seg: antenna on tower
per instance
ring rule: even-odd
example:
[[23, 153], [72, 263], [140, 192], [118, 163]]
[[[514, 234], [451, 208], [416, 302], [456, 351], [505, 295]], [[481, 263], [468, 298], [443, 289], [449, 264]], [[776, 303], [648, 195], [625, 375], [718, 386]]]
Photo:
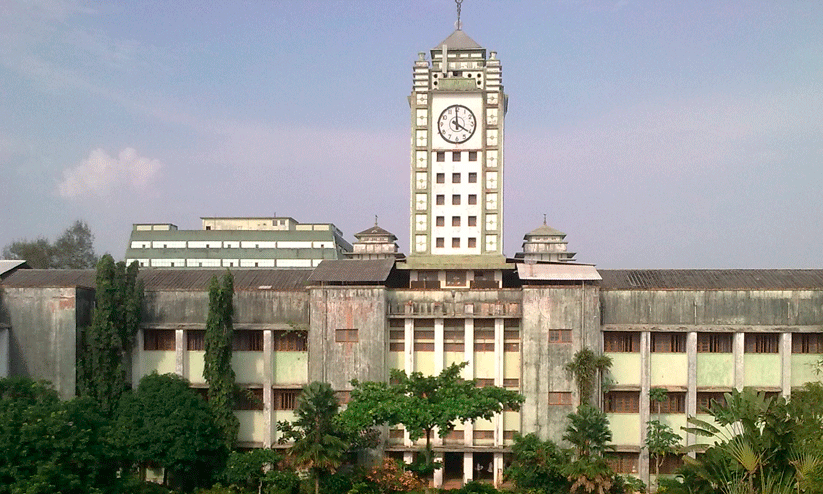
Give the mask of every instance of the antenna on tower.
[[461, 13], [461, 5], [463, 1], [464, 0], [455, 0], [456, 4], [457, 12], [457, 20], [455, 25], [457, 30], [462, 30]]

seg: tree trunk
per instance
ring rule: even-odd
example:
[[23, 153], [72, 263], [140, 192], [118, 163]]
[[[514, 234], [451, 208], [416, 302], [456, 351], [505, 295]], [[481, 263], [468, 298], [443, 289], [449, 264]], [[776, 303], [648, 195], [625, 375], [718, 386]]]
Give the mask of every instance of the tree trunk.
[[315, 494], [319, 494], [319, 474], [317, 475], [315, 475]]

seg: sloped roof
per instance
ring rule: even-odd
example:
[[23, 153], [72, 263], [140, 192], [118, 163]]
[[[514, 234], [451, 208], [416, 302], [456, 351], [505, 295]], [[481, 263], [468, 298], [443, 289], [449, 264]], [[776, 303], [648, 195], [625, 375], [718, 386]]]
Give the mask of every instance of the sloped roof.
[[396, 239], [396, 236], [392, 233], [376, 225], [368, 229], [355, 234], [355, 238], [358, 238], [368, 236], [385, 236], [392, 237]]
[[596, 281], [602, 279], [595, 267], [591, 265], [587, 265], [567, 263], [519, 263], [517, 266], [518, 275], [521, 280], [569, 281], [577, 280]]
[[77, 287], [94, 288], [96, 275], [96, 271], [91, 269], [81, 270], [74, 269], [70, 270], [58, 269], [18, 269], [4, 278], [0, 283], [0, 287], [21, 288], [56, 288]]
[[443, 45], [445, 44], [448, 50], [460, 50], [464, 49], [468, 50], [473, 49], [481, 49], [483, 48], [461, 30], [457, 29], [450, 35], [431, 50], [441, 50]]
[[5, 274], [18, 268], [29, 268], [25, 260], [0, 260], [0, 276], [4, 276]]
[[324, 260], [317, 266], [308, 279], [309, 283], [360, 283], [365, 284], [382, 283], [387, 280], [395, 263], [395, 259], [384, 259], [366, 260], [348, 259], [346, 260]]
[[690, 270], [598, 270], [603, 279], [601, 286], [601, 290], [644, 290], [648, 289], [671, 290], [781, 290], [804, 289], [823, 290], [823, 270], [819, 269], [800, 270], [784, 269], [739, 269], [717, 270]]
[[532, 236], [561, 236], [565, 237], [566, 234], [549, 226], [544, 223], [540, 226], [525, 235], [524, 238]]

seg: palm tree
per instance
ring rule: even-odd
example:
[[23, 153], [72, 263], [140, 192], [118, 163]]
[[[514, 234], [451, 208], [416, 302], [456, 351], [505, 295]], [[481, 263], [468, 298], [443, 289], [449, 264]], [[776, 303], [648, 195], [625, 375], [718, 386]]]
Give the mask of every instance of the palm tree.
[[567, 363], [565, 367], [566, 371], [573, 375], [579, 394], [581, 404], [586, 403], [591, 403], [593, 393], [596, 385], [601, 375], [611, 367], [612, 361], [610, 357], [603, 355], [598, 355], [589, 348], [584, 348], [574, 354], [571, 361]]

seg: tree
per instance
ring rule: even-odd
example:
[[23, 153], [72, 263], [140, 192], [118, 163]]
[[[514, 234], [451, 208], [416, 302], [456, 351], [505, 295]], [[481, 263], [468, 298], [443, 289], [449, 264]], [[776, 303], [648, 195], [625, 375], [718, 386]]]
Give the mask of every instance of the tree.
[[293, 423], [279, 423], [278, 428], [283, 434], [282, 441], [294, 441], [288, 451], [288, 461], [297, 468], [309, 470], [314, 478], [315, 494], [319, 494], [319, 486], [321, 475], [333, 473], [342, 463], [349, 446], [343, 439], [344, 435], [337, 420], [339, 404], [333, 390], [329, 384], [315, 381], [304, 387], [298, 399], [297, 407], [294, 412], [297, 418]]
[[657, 403], [657, 418], [647, 422], [647, 430], [645, 444], [650, 456], [654, 461], [656, 479], [659, 487], [659, 469], [665, 459], [666, 455], [675, 453], [677, 446], [681, 443], [682, 437], [674, 432], [670, 426], [662, 421], [661, 412], [661, 403], [667, 400], [667, 391], [662, 388], [652, 388], [649, 393], [651, 401]]
[[352, 381], [354, 388], [351, 393], [351, 399], [343, 415], [346, 421], [360, 429], [373, 425], [403, 425], [412, 441], [425, 437], [426, 443], [423, 453], [422, 473], [427, 474], [438, 466], [433, 461], [431, 441], [433, 431], [437, 429], [440, 437], [445, 437], [455, 428], [456, 424], [481, 418], [489, 419], [506, 409], [519, 410], [524, 398], [517, 392], [494, 386], [478, 388], [475, 381], [462, 379], [461, 372], [468, 363], [452, 364], [436, 376], [425, 376], [418, 371], [407, 375], [403, 370], [391, 369], [390, 383]]
[[225, 444], [229, 449], [234, 445], [239, 427], [239, 422], [233, 411], [236, 391], [235, 374], [231, 366], [233, 333], [233, 276], [227, 271], [220, 282], [216, 276], [212, 277], [209, 289], [209, 306], [205, 334], [205, 348], [203, 377], [208, 383], [208, 401], [214, 413]]
[[612, 361], [610, 357], [603, 355], [597, 355], [589, 348], [584, 348], [574, 354], [571, 361], [567, 363], [565, 367], [566, 371], [573, 375], [578, 391], [581, 404], [586, 403], [591, 403], [595, 387], [603, 373], [604, 373], [611, 367]]
[[81, 220], [77, 220], [62, 233], [52, 245], [46, 238], [40, 237], [33, 241], [23, 240], [15, 241], [3, 248], [3, 257], [7, 259], [18, 259], [25, 260], [33, 269], [89, 269], [94, 268], [98, 261], [93, 246], [94, 236], [87, 224]]
[[92, 324], [82, 333], [81, 350], [78, 364], [78, 391], [81, 396], [89, 396], [97, 402], [104, 414], [110, 414], [117, 408], [117, 402], [122, 394], [129, 386], [126, 380], [126, 365], [139, 327], [143, 296], [142, 280], [138, 280], [138, 264], [134, 261], [127, 269], [124, 262], [115, 263], [112, 257], [106, 253], [101, 259], [97, 266], [96, 289], [95, 296], [96, 302], [92, 317]]
[[0, 380], [0, 489], [0, 493], [30, 493], [34, 494], [58, 492], [72, 494], [114, 492], [117, 484], [116, 468], [117, 464], [107, 440], [108, 422], [97, 410], [95, 403], [87, 398], [77, 398], [67, 401], [60, 401], [56, 392], [46, 382], [36, 382], [28, 378], [14, 377]]
[[541, 441], [536, 434], [531, 433], [525, 436], [516, 433], [512, 450], [512, 464], [505, 472], [506, 477], [512, 480], [519, 489], [549, 494], [563, 494], [569, 492], [569, 483], [563, 473], [563, 469], [570, 459], [570, 455], [564, 451], [553, 442], [549, 440]]
[[607, 418], [603, 412], [587, 403], [583, 403], [578, 407], [576, 412], [568, 415], [569, 423], [563, 436], [564, 440], [572, 444], [574, 451], [573, 460], [565, 465], [564, 472], [571, 483], [570, 493], [582, 492], [604, 494], [611, 488], [614, 482], [614, 473], [602, 455], [609, 448], [608, 443], [612, 440], [612, 435]]
[[273, 449], [253, 449], [249, 451], [232, 451], [228, 457], [226, 466], [221, 475], [221, 479], [227, 483], [240, 489], [248, 489], [252, 488], [258, 492], [262, 492], [267, 473], [277, 465], [282, 459], [281, 454]]
[[164, 468], [164, 484], [176, 485], [185, 489], [207, 485], [223, 465], [228, 451], [223, 443], [213, 412], [203, 399], [192, 389], [184, 378], [171, 374], [159, 375], [154, 373], [143, 377], [135, 391], [124, 394], [119, 406], [113, 434], [114, 441], [128, 460], [140, 467], [141, 473], [149, 466], [156, 465]]

